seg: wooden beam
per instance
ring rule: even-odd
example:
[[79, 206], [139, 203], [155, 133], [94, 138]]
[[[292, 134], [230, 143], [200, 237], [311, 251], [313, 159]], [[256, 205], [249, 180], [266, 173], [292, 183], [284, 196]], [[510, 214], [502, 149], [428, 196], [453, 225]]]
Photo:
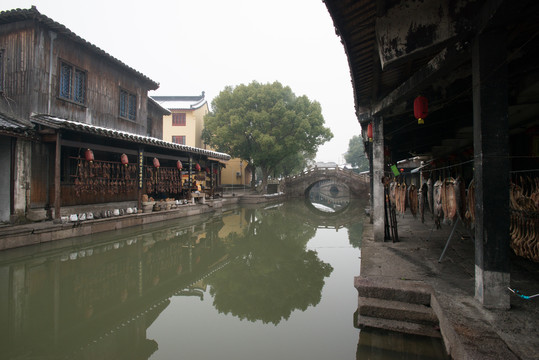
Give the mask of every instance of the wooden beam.
[[77, 148], [89, 148], [95, 150], [107, 152], [120, 153], [125, 153], [129, 155], [138, 155], [138, 151], [133, 149], [129, 149], [110, 146], [96, 144], [92, 143], [88, 143], [69, 140], [62, 140], [62, 145]]
[[470, 58], [470, 49], [467, 43], [457, 42], [445, 48], [430, 61], [406, 81], [399, 86], [383, 99], [372, 107], [369, 116], [382, 115], [390, 111], [392, 107], [401, 102], [402, 100], [416, 95], [429, 84], [436, 79], [441, 77]]

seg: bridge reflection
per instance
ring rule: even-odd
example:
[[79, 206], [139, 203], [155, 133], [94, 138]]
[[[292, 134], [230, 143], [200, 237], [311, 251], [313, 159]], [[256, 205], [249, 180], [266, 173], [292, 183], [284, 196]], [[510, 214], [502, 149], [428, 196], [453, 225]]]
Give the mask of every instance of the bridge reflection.
[[309, 199], [315, 208], [324, 212], [335, 212], [341, 210], [347, 206], [350, 201], [350, 192], [348, 186], [334, 179], [329, 180], [323, 180], [316, 183], [310, 188], [309, 195]]

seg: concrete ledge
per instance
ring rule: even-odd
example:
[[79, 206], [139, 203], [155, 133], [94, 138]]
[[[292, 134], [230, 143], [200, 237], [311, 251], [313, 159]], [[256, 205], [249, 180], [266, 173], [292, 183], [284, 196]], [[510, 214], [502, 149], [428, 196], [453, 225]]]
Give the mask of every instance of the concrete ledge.
[[57, 224], [51, 221], [8, 227], [0, 229], [0, 250], [2, 250], [48, 242], [58, 240], [88, 235], [140, 225], [153, 223], [173, 219], [191, 216], [222, 210], [222, 202], [219, 200], [213, 200], [211, 204], [201, 205], [185, 205], [178, 209], [147, 213], [134, 214], [108, 218], [61, 224]]
[[[476, 301], [468, 301], [460, 297], [453, 298], [452, 296], [435, 294], [432, 300], [432, 307], [439, 320], [441, 333], [446, 347], [446, 351], [455, 359], [502, 359], [515, 360], [519, 359], [488, 323], [482, 321], [479, 315], [482, 311]], [[457, 312], [451, 309], [459, 309]]]

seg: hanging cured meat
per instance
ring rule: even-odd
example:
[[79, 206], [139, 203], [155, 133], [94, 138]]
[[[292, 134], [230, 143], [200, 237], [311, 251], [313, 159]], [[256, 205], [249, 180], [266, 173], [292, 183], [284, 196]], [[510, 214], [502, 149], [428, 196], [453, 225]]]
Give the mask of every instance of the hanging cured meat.
[[457, 214], [461, 220], [465, 220], [464, 214], [465, 216], [466, 206], [466, 193], [463, 180], [460, 176], [458, 177], [457, 177], [454, 184], [455, 190], [455, 195]]
[[405, 182], [401, 184], [401, 209], [402, 209], [401, 213], [403, 214], [406, 212], [407, 204], [407, 187]]
[[408, 188], [408, 204], [409, 202], [410, 211], [415, 218], [417, 216], [418, 208], [418, 200], [417, 187], [413, 184], [411, 184]]
[[423, 183], [418, 193], [419, 209], [419, 211], [421, 218], [422, 223], [424, 223], [424, 216], [427, 199], [428, 187], [427, 183]]
[[539, 196], [539, 190], [536, 179], [524, 179], [520, 178], [520, 186], [511, 182], [510, 193], [510, 233], [511, 239], [510, 246], [517, 255], [539, 263], [539, 208], [537, 205], [537, 199]]
[[396, 204], [396, 190], [397, 184], [394, 180], [390, 185], [390, 190], [389, 194], [391, 203], [394, 207]]
[[434, 215], [434, 211], [433, 192], [433, 182], [431, 178], [429, 178], [427, 182], [427, 201], [429, 209], [432, 215]]
[[437, 229], [441, 228], [441, 220], [443, 215], [442, 202], [442, 186], [443, 182], [441, 180], [437, 180], [434, 185], [433, 188], [433, 196], [434, 216], [435, 222]]
[[467, 208], [465, 218], [471, 223], [472, 227], [475, 223], [475, 190], [474, 181], [473, 178], [468, 187], [466, 198], [467, 200]]
[[452, 177], [447, 179], [445, 179], [443, 189], [444, 187], [444, 193], [443, 200], [446, 204], [443, 204], [444, 214], [445, 220], [449, 220], [453, 221], [457, 213], [457, 207], [455, 191], [455, 181]]

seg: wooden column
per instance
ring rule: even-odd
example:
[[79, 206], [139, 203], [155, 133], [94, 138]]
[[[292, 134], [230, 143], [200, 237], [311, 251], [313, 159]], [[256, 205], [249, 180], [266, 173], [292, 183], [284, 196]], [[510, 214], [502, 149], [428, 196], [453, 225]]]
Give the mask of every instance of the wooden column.
[[193, 167], [192, 160], [192, 156], [189, 156], [188, 175], [188, 186], [187, 199], [190, 200], [191, 200], [191, 192], [192, 182], [191, 178], [192, 174], [192, 165]]
[[483, 32], [474, 39], [472, 56], [473, 80], [474, 164], [475, 172], [474, 177], [476, 193], [475, 218], [475, 298], [488, 308], [509, 309], [510, 305], [508, 288], [510, 280], [509, 265], [510, 238], [509, 227], [509, 173], [510, 169], [508, 131], [508, 102], [506, 32], [503, 28]]
[[385, 238], [385, 212], [384, 205], [385, 203], [384, 188], [382, 180], [384, 176], [384, 152], [383, 129], [383, 117], [375, 117], [373, 120], [372, 166], [372, 176], [371, 181], [372, 185], [373, 211], [373, 222], [374, 240], [377, 241], [383, 242]]
[[140, 148], [138, 151], [138, 178], [137, 195], [138, 193], [137, 208], [138, 210], [142, 210], [142, 199], [144, 183], [144, 149]]
[[56, 138], [55, 161], [55, 166], [54, 197], [55, 215], [55, 219], [60, 219], [61, 217], [60, 210], [61, 212], [61, 134], [59, 130], [56, 134]]
[[369, 180], [370, 209], [369, 220], [370, 224], [373, 224], [374, 204], [373, 180], [374, 179], [373, 172], [373, 146], [372, 142], [369, 141], [366, 145], [367, 146], [366, 150], [368, 155], [369, 165], [369, 174], [370, 182]]

